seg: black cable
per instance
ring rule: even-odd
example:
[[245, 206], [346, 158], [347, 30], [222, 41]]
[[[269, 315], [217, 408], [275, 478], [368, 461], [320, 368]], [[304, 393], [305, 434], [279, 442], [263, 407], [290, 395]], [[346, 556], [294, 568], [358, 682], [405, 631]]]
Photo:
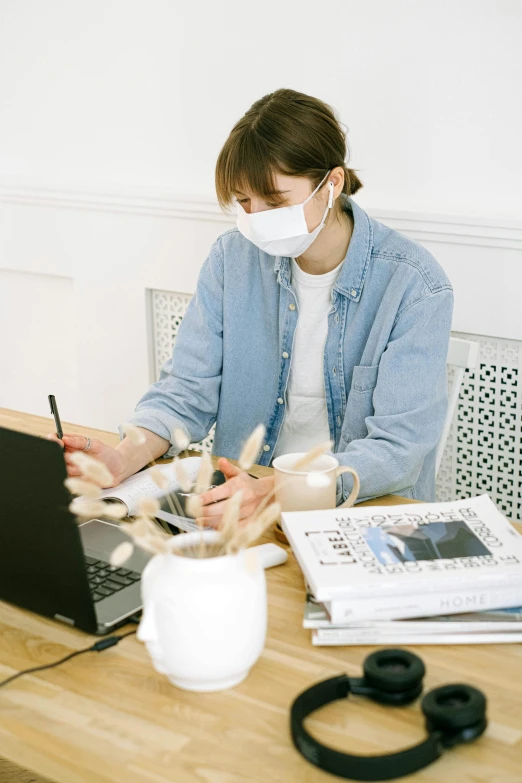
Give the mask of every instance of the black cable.
[[0, 688], [20, 677], [24, 675], [40, 671], [58, 666], [67, 661], [79, 655], [93, 651], [100, 652], [108, 648], [116, 645], [123, 639], [137, 632], [134, 630], [119, 636], [112, 636], [106, 637], [92, 645], [91, 647], [76, 651], [53, 663], [24, 670], [21, 671], [0, 682]]

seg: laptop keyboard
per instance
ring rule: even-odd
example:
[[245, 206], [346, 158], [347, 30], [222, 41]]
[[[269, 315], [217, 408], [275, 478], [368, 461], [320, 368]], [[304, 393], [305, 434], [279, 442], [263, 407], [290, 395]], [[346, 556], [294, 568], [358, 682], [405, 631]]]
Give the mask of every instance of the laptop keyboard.
[[141, 574], [129, 569], [113, 567], [107, 562], [93, 558], [85, 555], [86, 568], [88, 576], [89, 585], [95, 602], [99, 601], [140, 580]]

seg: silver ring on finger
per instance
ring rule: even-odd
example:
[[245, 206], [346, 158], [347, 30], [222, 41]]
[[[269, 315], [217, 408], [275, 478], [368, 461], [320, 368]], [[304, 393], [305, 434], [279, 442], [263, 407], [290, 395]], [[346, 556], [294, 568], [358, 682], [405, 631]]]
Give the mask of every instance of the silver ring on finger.
[[87, 441], [85, 446], [83, 449], [83, 451], [87, 451], [90, 449], [91, 445], [91, 438], [86, 436], [83, 437], [86, 437], [86, 441]]

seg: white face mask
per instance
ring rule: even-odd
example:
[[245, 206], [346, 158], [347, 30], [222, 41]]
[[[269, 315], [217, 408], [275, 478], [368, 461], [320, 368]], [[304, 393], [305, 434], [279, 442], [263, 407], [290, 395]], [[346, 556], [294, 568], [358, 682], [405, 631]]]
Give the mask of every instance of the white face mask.
[[329, 194], [328, 203], [320, 223], [314, 231], [308, 232], [304, 211], [304, 207], [321, 187], [329, 175], [329, 172], [309, 197], [301, 204], [265, 210], [260, 212], [252, 213], [246, 213], [241, 204], [237, 202], [237, 226], [240, 232], [250, 241], [267, 254], [275, 256], [283, 256], [295, 258], [304, 253], [314, 241], [325, 224], [327, 214], [333, 205], [334, 183], [329, 181]]

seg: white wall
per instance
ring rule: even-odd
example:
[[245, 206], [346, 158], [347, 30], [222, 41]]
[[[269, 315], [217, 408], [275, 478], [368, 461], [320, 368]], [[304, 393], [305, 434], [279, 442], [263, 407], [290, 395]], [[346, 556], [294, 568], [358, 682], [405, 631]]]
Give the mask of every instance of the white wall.
[[[74, 419], [82, 414], [77, 402], [77, 368], [75, 331], [71, 326], [73, 313], [72, 306], [73, 283], [70, 278], [51, 275], [31, 274], [0, 270], [0, 303], [1, 355], [0, 406], [30, 411], [45, 410], [47, 400], [42, 395], [42, 390], [47, 390], [45, 394], [55, 394], [58, 400], [67, 399], [71, 407], [70, 418]], [[40, 350], [31, 350], [37, 344]]]
[[234, 122], [258, 97], [280, 86], [289, 86], [321, 97], [335, 105], [348, 127], [354, 162], [366, 184], [362, 205], [454, 214], [519, 218], [522, 212], [520, 129], [522, 125], [520, 31], [522, 27], [522, 4], [517, 0], [321, 0], [266, 0], [262, 2], [161, 0], [1, 0], [0, 7], [0, 173], [7, 175], [108, 185], [118, 183], [150, 185], [184, 194], [213, 195], [213, 167], [220, 147]]
[[[366, 185], [356, 200], [373, 214], [426, 243], [446, 267], [457, 287], [456, 329], [522, 339], [522, 330], [516, 310], [522, 288], [522, 151], [520, 143], [522, 58], [518, 38], [522, 23], [522, 4], [515, 0], [367, 0], [284, 0], [206, 2], [190, 3], [173, 0], [0, 0], [0, 269], [26, 273], [46, 329], [19, 331], [16, 342], [11, 328], [29, 300], [18, 275], [2, 275], [0, 368], [18, 356], [17, 373], [0, 373], [0, 404], [46, 413], [46, 394], [60, 388], [62, 417], [112, 429], [127, 415], [148, 382], [145, 287], [191, 292], [212, 239], [226, 227], [213, 203], [213, 170], [217, 154], [233, 123], [256, 98], [282, 85], [315, 94], [334, 105], [349, 128], [352, 162]], [[67, 278], [68, 335], [45, 307], [50, 285], [44, 275]], [[29, 356], [45, 357], [52, 338], [70, 353], [70, 363], [34, 377]], [[32, 397], [27, 397], [27, 378], [31, 377]]]

